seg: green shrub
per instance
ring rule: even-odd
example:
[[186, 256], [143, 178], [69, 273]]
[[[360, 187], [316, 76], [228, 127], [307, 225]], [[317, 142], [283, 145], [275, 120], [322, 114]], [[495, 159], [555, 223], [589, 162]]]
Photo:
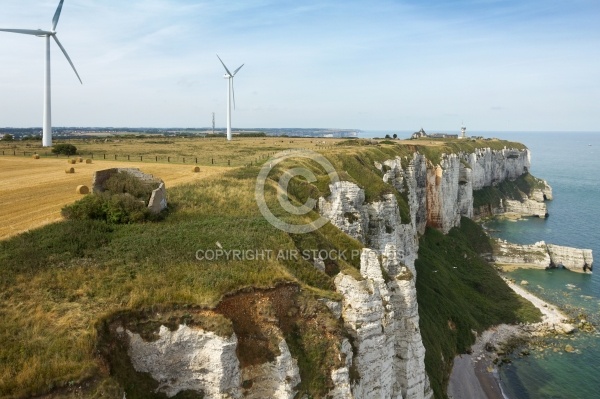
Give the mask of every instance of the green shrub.
[[110, 192], [89, 195], [71, 205], [65, 206], [62, 210], [62, 214], [66, 219], [79, 220], [103, 220], [109, 223], [116, 224], [125, 224], [142, 222], [153, 219], [154, 215], [149, 211], [144, 202], [143, 202], [129, 194], [111, 194]]
[[77, 153], [77, 149], [74, 145], [70, 144], [55, 144], [52, 149], [52, 153], [57, 154], [70, 156], [78, 154]]

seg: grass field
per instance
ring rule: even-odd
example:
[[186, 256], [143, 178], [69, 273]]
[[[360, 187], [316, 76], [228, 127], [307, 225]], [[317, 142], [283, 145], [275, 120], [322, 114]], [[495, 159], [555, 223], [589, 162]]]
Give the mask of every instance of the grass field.
[[[80, 163], [71, 166], [63, 159], [42, 158], [36, 161], [30, 157], [0, 157], [0, 181], [2, 185], [0, 192], [0, 221], [0, 240], [62, 219], [60, 212], [62, 207], [82, 197], [75, 192], [77, 185], [85, 185], [91, 188], [93, 173], [98, 170], [120, 167], [133, 167], [161, 178], [169, 188], [179, 184], [192, 182], [222, 173], [227, 167], [202, 167], [200, 173], [193, 173], [191, 165], [187, 166], [179, 164], [158, 164], [134, 162], [96, 161], [92, 164]], [[64, 170], [74, 166], [75, 174], [67, 174]]]

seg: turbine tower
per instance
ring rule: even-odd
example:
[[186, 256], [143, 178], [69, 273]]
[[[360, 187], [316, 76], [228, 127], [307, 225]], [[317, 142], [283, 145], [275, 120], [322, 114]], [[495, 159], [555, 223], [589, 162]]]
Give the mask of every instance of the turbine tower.
[[232, 140], [231, 125], [231, 111], [232, 93], [233, 95], [233, 105], [235, 110], [235, 95], [233, 83], [233, 78], [244, 65], [243, 63], [240, 67], [238, 67], [232, 74], [229, 70], [217, 54], [218, 58], [225, 69], [226, 73], [224, 76], [225, 79], [228, 79], [228, 83], [227, 108], [227, 140], [230, 141]]
[[82, 82], [74, 65], [66, 51], [58, 39], [56, 29], [61, 13], [64, 0], [60, 0], [59, 4], [52, 20], [52, 29], [48, 31], [43, 30], [15, 29], [0, 29], [0, 31], [14, 33], [30, 35], [46, 38], [46, 54], [45, 75], [44, 98], [43, 123], [43, 147], [52, 147], [51, 101], [51, 75], [50, 52], [50, 38], [53, 38], [56, 43], [61, 50], [74, 71], [81, 84]]

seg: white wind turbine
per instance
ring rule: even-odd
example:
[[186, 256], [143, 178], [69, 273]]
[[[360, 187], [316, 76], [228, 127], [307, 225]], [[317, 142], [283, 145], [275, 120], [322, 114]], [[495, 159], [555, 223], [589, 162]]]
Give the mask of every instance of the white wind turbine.
[[228, 84], [227, 107], [227, 140], [230, 141], [232, 140], [231, 125], [231, 109], [232, 93], [233, 95], [233, 104], [235, 110], [235, 94], [233, 84], [233, 79], [237, 72], [245, 65], [243, 64], [232, 73], [229, 70], [217, 54], [217, 56], [225, 69], [226, 73], [224, 76], [225, 79], [228, 79]]
[[65, 49], [60, 42], [57, 37], [56, 27], [58, 23], [60, 16], [64, 0], [60, 0], [59, 4], [52, 20], [52, 30], [48, 31], [40, 30], [18, 29], [0, 29], [0, 31], [14, 33], [31, 35], [46, 38], [46, 53], [44, 99], [43, 126], [43, 147], [52, 147], [51, 103], [51, 75], [50, 52], [50, 38], [52, 37], [63, 53], [76, 74], [78, 79], [82, 83], [81, 79]]

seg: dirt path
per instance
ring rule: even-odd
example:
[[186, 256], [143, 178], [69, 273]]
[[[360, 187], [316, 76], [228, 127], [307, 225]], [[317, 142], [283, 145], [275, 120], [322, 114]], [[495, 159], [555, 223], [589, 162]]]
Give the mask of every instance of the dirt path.
[[[92, 164], [80, 163], [69, 165], [65, 159], [35, 159], [16, 157], [0, 157], [0, 240], [62, 219], [60, 212], [62, 207], [82, 197], [74, 192], [78, 185], [91, 185], [93, 173], [98, 170], [117, 167], [139, 168], [144, 172], [152, 174], [162, 179], [168, 188], [177, 185], [191, 182], [223, 173], [228, 168], [220, 167], [201, 167], [201, 173], [192, 173], [192, 165], [170, 164], [160, 164], [132, 162], [96, 161]], [[75, 174], [66, 174], [65, 169], [75, 167]]]

